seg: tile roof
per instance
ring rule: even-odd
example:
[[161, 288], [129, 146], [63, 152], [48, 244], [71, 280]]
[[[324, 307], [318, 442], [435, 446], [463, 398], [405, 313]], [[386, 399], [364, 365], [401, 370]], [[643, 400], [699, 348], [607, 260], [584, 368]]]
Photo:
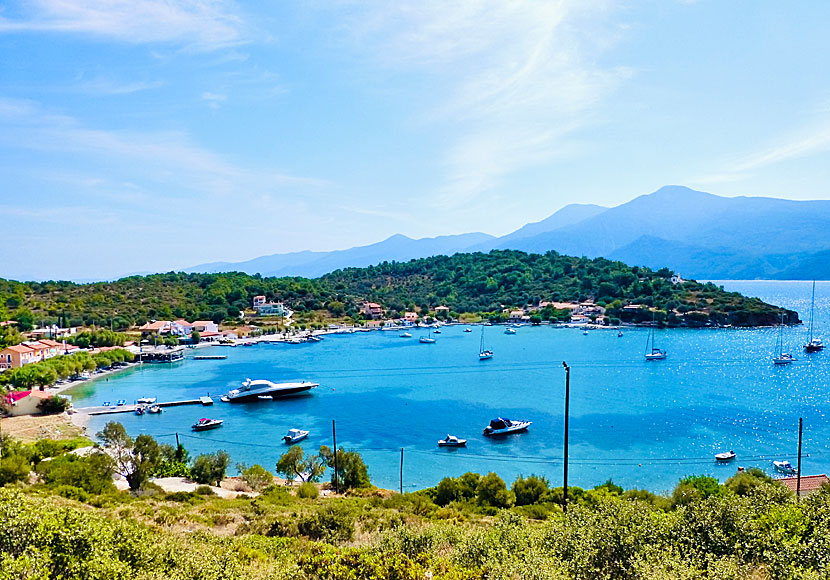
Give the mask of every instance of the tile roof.
[[7, 349], [22, 354], [33, 352], [33, 349], [25, 345], [15, 345], [7, 347]]
[[[819, 474], [821, 475], [801, 476], [801, 493], [818, 490], [822, 485], [830, 483], [830, 478], [825, 474]], [[798, 477], [791, 477], [782, 478], [775, 480], [796, 492]]]

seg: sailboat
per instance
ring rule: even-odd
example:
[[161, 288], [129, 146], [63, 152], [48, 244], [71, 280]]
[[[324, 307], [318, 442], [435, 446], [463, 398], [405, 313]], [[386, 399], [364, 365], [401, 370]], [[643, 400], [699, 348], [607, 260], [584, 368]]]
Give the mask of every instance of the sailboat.
[[655, 315], [653, 313], [653, 318], [652, 325], [649, 330], [646, 347], [645, 356], [646, 361], [661, 360], [666, 358], [667, 352], [656, 347], [654, 339], [655, 337], [655, 327], [654, 323], [655, 319]]
[[484, 345], [484, 325], [481, 328], [481, 338], [480, 345], [479, 360], [488, 360], [493, 358], [494, 354], [492, 350], [488, 349], [485, 350]]
[[433, 344], [436, 342], [436, 338], [432, 338], [432, 332], [431, 327], [428, 332], [428, 336], [420, 336], [419, 341], [420, 343], [425, 344]]
[[818, 352], [823, 350], [824, 346], [820, 338], [814, 338], [813, 335], [814, 310], [815, 296], [815, 279], [813, 282], [809, 330], [809, 340], [803, 347], [805, 352], [808, 353]]
[[774, 355], [773, 359], [774, 365], [787, 365], [797, 360], [792, 354], [783, 352], [783, 340], [784, 318], [784, 314], [782, 311], [781, 316], [781, 321], [779, 327], [779, 331], [776, 346], [776, 355]]

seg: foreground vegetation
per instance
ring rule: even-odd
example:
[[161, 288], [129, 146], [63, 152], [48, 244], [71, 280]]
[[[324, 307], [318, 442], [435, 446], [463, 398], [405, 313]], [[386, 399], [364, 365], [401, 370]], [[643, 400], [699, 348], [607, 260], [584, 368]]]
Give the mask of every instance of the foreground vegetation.
[[[24, 331], [37, 320], [75, 326], [104, 326], [122, 330], [151, 319], [189, 318], [238, 321], [240, 312], [250, 307], [253, 296], [265, 295], [268, 299], [287, 302], [300, 322], [335, 320], [361, 321], [360, 307], [364, 300], [381, 302], [390, 317], [402, 316], [405, 311], [433, 312], [437, 305], [447, 305], [454, 314], [475, 313], [498, 319], [504, 308], [538, 305], [541, 301], [584, 301], [590, 299], [607, 308], [612, 321], [651, 321], [653, 308], [659, 322], [671, 325], [729, 324], [747, 326], [778, 323], [783, 313], [786, 323], [798, 323], [797, 314], [714, 286], [690, 281], [683, 284], [671, 284], [672, 271], [630, 266], [601, 258], [593, 259], [564, 256], [552, 251], [542, 255], [511, 251], [494, 251], [487, 254], [460, 254], [412, 260], [404, 263], [390, 262], [371, 267], [342, 269], [315, 280], [300, 278], [265, 278], [239, 273], [209, 274], [172, 273], [129, 277], [110, 283], [76, 284], [69, 282], [14, 282], [0, 279], [0, 321], [11, 317]], [[19, 339], [14, 328], [0, 329], [0, 345]], [[551, 309], [539, 311], [539, 319], [560, 320], [565, 313]], [[641, 310], [624, 310], [630, 303], [644, 306]], [[111, 336], [111, 342], [117, 344], [119, 337]]]
[[0, 474], [8, 473], [9, 457], [23, 457], [34, 463], [35, 475], [13, 481], [1, 480], [0, 499], [0, 580], [28, 578], [97, 579], [131, 578], [152, 579], [393, 579], [500, 580], [529, 579], [818, 579], [830, 576], [830, 490], [823, 489], [798, 503], [792, 493], [757, 470], [738, 474], [722, 485], [710, 477], [686, 477], [667, 498], [636, 490], [625, 491], [610, 482], [588, 491], [574, 488], [567, 515], [561, 510], [561, 489], [551, 489], [544, 478], [532, 476], [517, 479], [509, 488], [496, 474], [471, 474], [445, 479], [435, 488], [401, 495], [361, 486], [344, 496], [324, 497], [290, 488], [259, 478], [261, 492], [228, 500], [215, 497], [209, 487], [190, 492], [165, 493], [149, 482], [130, 493], [113, 491], [106, 456], [99, 454], [80, 459], [65, 452], [85, 441], [41, 442], [24, 447], [6, 438], [1, 440]]

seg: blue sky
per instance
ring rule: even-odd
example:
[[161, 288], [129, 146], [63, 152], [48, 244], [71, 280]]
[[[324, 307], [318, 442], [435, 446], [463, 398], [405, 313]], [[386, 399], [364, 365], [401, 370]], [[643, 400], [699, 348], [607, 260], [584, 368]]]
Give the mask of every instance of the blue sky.
[[375, 242], [397, 232], [416, 237], [479, 231], [499, 236], [575, 202], [617, 205], [667, 184], [680, 184], [722, 195], [760, 195], [799, 199], [827, 199], [830, 178], [830, 39], [830, 2], [809, 2], [564, 0], [535, 2], [231, 2], [213, 0], [5, 0], [0, 11], [0, 277], [82, 279], [180, 268], [208, 261], [240, 260], [277, 252], [336, 249]]

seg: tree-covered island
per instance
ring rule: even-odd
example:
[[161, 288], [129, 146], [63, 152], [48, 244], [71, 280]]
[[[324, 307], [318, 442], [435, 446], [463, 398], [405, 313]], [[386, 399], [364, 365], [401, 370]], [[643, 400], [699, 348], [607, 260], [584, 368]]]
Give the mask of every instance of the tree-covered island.
[[37, 282], [0, 281], [0, 320], [15, 320], [23, 330], [41, 322], [69, 326], [93, 326], [126, 329], [153, 319], [193, 318], [239, 322], [240, 313], [250, 310], [254, 296], [264, 296], [270, 301], [284, 302], [294, 313], [295, 322], [312, 326], [334, 321], [363, 322], [363, 305], [368, 301], [381, 303], [386, 318], [400, 318], [405, 312], [472, 319], [477, 316], [493, 320], [505, 319], [511, 310], [522, 309], [535, 321], [566, 321], [571, 314], [557, 304], [592, 302], [604, 310], [606, 324], [652, 322], [673, 326], [758, 326], [800, 322], [797, 313], [725, 290], [713, 284], [681, 279], [668, 269], [654, 270], [600, 258], [592, 259], [567, 256], [552, 252], [534, 255], [518, 251], [494, 251], [417, 259], [406, 262], [385, 262], [375, 266], [339, 270], [316, 279], [294, 277], [270, 278], [236, 272], [209, 274], [170, 273], [128, 277], [116, 281], [82, 284], [61, 281]]

